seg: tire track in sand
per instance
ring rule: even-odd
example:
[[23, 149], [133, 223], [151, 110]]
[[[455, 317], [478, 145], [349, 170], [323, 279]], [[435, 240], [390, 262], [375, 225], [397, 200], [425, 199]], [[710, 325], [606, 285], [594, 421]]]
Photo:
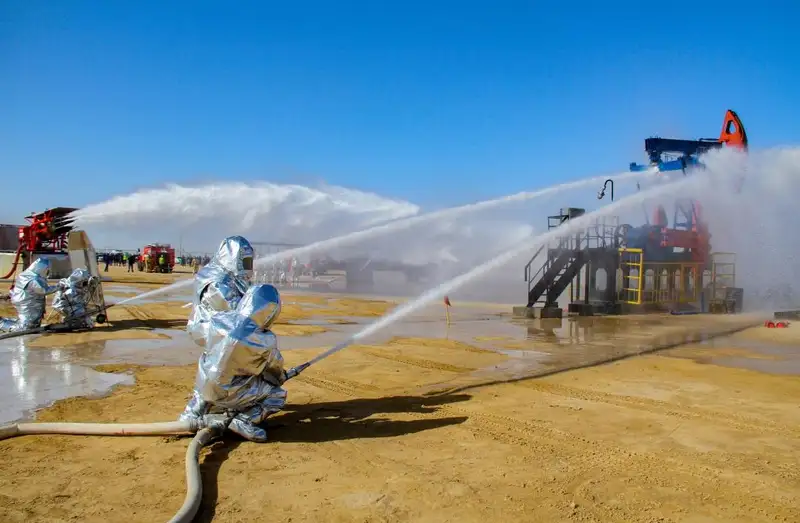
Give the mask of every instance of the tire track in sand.
[[[800, 516], [800, 512], [792, 502], [759, 494], [745, 475], [731, 474], [731, 470], [741, 471], [749, 475], [764, 476], [778, 475], [788, 480], [797, 473], [787, 474], [783, 466], [766, 466], [760, 459], [741, 459], [731, 460], [728, 456], [685, 450], [658, 453], [635, 451], [607, 441], [586, 438], [579, 434], [556, 428], [544, 421], [519, 419], [505, 415], [481, 412], [449, 404], [436, 404], [434, 411], [427, 413], [407, 413], [414, 418], [442, 418], [461, 415], [469, 418], [462, 426], [479, 436], [520, 448], [535, 461], [537, 455], [546, 454], [568, 461], [571, 472], [565, 484], [574, 488], [576, 496], [590, 479], [612, 475], [622, 470], [644, 471], [646, 479], [658, 485], [665, 466], [670, 468], [670, 475], [676, 484], [714, 487], [721, 493], [732, 486], [749, 495], [726, 499], [727, 506], [740, 514], [753, 514], [758, 521], [765, 514], [751, 503], [757, 500], [759, 507], [774, 507], [774, 512], [793, 517]], [[317, 387], [351, 397], [360, 397], [372, 390], [355, 382], [343, 383], [340, 378], [326, 379], [306, 376], [305, 381]], [[587, 512], [592, 512], [602, 521], [619, 520], [619, 513], [609, 513], [604, 505], [595, 505], [588, 500], [582, 505]], [[588, 397], [594, 393], [586, 393], [587, 401], [598, 401]], [[572, 393], [568, 386], [559, 392]], [[598, 394], [598, 398], [605, 399], [605, 394]], [[664, 402], [654, 401], [662, 407]]]
[[135, 305], [129, 306], [123, 306], [122, 309], [126, 311], [130, 315], [132, 319], [143, 324], [146, 328], [154, 328], [152, 321], [154, 320], [154, 316], [150, 313], [143, 309], [139, 306]]
[[[561, 456], [568, 461], [573, 472], [567, 483], [575, 494], [594, 478], [611, 477], [623, 470], [643, 471], [641, 479], [648, 480], [655, 485], [661, 484], [664, 469], [668, 466], [675, 485], [713, 485], [717, 491], [724, 492], [733, 484], [740, 492], [748, 492], [748, 497], [741, 496], [725, 502], [739, 514], [758, 514], [763, 517], [762, 507], [774, 507], [774, 511], [787, 516], [798, 517], [800, 513], [791, 499], [778, 499], [760, 494], [753, 489], [753, 483], [746, 478], [730, 474], [731, 469], [759, 476], [778, 476], [791, 481], [784, 466], [768, 467], [760, 459], [741, 459], [731, 460], [727, 455], [711, 455], [707, 453], [683, 450], [678, 452], [671, 450], [669, 454], [636, 451], [605, 441], [586, 438], [578, 434], [551, 427], [542, 422], [517, 419], [509, 416], [475, 412], [470, 409], [446, 405], [440, 409], [466, 415], [476, 424], [470, 425], [475, 431], [500, 442], [525, 448], [535, 454], [546, 452], [554, 456]], [[585, 498], [582, 505], [598, 516], [600, 521], [619, 520], [620, 515], [606, 512], [609, 507], [595, 505]], [[758, 507], [753, 506], [752, 501], [758, 501]], [[621, 521], [630, 521], [624, 516]]]
[[[666, 459], [650, 454], [634, 452], [606, 442], [593, 440], [548, 426], [543, 422], [517, 419], [509, 416], [476, 412], [471, 409], [444, 404], [427, 414], [407, 413], [414, 418], [443, 418], [455, 415], [465, 416], [469, 419], [463, 426], [475, 435], [519, 448], [534, 461], [541, 455], [560, 458], [568, 462], [569, 474], [559, 483], [581, 501], [583, 515], [593, 515], [599, 521], [627, 521], [618, 511], [609, 513], [609, 508], [592, 503], [583, 497], [582, 492], [586, 484], [594, 478], [607, 476], [630, 467], [631, 462], [637, 462], [636, 470], [646, 470], [651, 478], [664, 468], [666, 460], [673, 468], [672, 477], [683, 475], [685, 480], [674, 479], [683, 485], [693, 483], [698, 485], [708, 483], [722, 486], [725, 469], [714, 470], [708, 467], [688, 466], [693, 461], [676, 458]], [[349, 386], [335, 380], [305, 377], [305, 381], [319, 388], [351, 397], [359, 397], [359, 385]], [[347, 442], [348, 454], [357, 460], [364, 458], [357, 445]], [[739, 512], [749, 513], [753, 508], [746, 503], [737, 503]], [[347, 459], [339, 461], [349, 467], [356, 466]], [[774, 503], [774, 500], [763, 499], [763, 503]], [[733, 483], [741, 483], [736, 478]]]
[[769, 432], [784, 436], [790, 435], [800, 438], [800, 429], [766, 419], [756, 419], [731, 412], [722, 412], [701, 407], [684, 407], [665, 401], [656, 399], [595, 391], [560, 384], [546, 383], [542, 381], [530, 380], [532, 381], [519, 383], [527, 388], [551, 395], [639, 410], [645, 412], [663, 415], [690, 421], [705, 420], [715, 423], [719, 422], [738, 430], [761, 434]]
[[[462, 408], [447, 404], [435, 404], [436, 409], [431, 412], [423, 414], [413, 413], [407, 413], [417, 418], [443, 418], [455, 415], [464, 416], [468, 418], [467, 424], [471, 430], [497, 441], [522, 447], [533, 447], [539, 450], [546, 450], [551, 453], [556, 453], [564, 449], [560, 446], [556, 445], [552, 441], [562, 441], [574, 447], [579, 443], [586, 445], [593, 445], [592, 441], [578, 437], [573, 434], [549, 427], [544, 422], [528, 421], [523, 421], [507, 416], [478, 413], [470, 409]], [[334, 379], [327, 379], [300, 375], [297, 379], [321, 389], [350, 397], [362, 397], [364, 392], [373, 392], [367, 388], [354, 382], [344, 383], [338, 378]], [[578, 456], [585, 455], [581, 452]]]
[[439, 370], [454, 373], [465, 373], [474, 371], [476, 368], [465, 367], [409, 356], [401, 356], [384, 351], [359, 348], [358, 352], [366, 354], [374, 357], [421, 368], [429, 370]]
[[[340, 471], [354, 471], [355, 475], [363, 478], [373, 471], [401, 467], [412, 471], [420, 477], [430, 477], [443, 473], [436, 466], [396, 459], [387, 454], [365, 453], [358, 439], [332, 441], [335, 451], [317, 448], [324, 458], [335, 464]], [[322, 390], [353, 398], [361, 398], [365, 396], [380, 397], [379, 394], [387, 392], [377, 387], [317, 372], [315, 377], [300, 375], [296, 379]], [[425, 413], [404, 411], [403, 415], [418, 420], [445, 419], [453, 416], [441, 410], [440, 405], [435, 405], [433, 409]], [[394, 504], [382, 497], [371, 507], [390, 519], [394, 511]], [[410, 445], [401, 439], [396, 442], [405, 447]]]

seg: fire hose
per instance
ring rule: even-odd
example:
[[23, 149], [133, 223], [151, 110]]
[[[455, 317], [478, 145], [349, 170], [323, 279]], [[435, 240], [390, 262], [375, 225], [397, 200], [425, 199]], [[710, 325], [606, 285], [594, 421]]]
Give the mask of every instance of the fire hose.
[[199, 454], [202, 448], [223, 434], [233, 418], [233, 413], [227, 413], [222, 417], [197, 420], [133, 424], [75, 423], [22, 423], [0, 427], [0, 440], [26, 435], [54, 434], [83, 435], [128, 436], [195, 434], [186, 452], [186, 475], [187, 489], [183, 504], [168, 523], [190, 523], [198, 512], [202, 499], [202, 481], [199, 462]]
[[[221, 436], [235, 416], [234, 412], [227, 412], [223, 415], [210, 415], [200, 420], [146, 423], [108, 423], [77, 423], [63, 422], [41, 423], [20, 423], [0, 427], [0, 440], [27, 435], [59, 434], [68, 435], [140, 436], [157, 435], [195, 434], [186, 452], [186, 475], [187, 489], [183, 504], [175, 515], [170, 519], [168, 523], [190, 523], [198, 512], [202, 499], [202, 481], [199, 460], [199, 454], [202, 448]], [[286, 380], [293, 378], [315, 363], [345, 348], [356, 340], [352, 337], [307, 362], [286, 371]]]
[[[187, 490], [183, 505], [168, 523], [190, 523], [198, 512], [202, 499], [202, 481], [199, 462], [199, 454], [202, 448], [223, 434], [232, 420], [235, 413], [227, 412], [224, 419], [208, 422], [206, 417], [200, 421], [194, 420], [137, 424], [71, 423], [23, 423], [0, 427], [0, 440], [26, 435], [53, 434], [125, 436], [183, 434], [188, 433], [195, 435], [187, 449], [186, 456], [186, 474]], [[347, 339], [299, 366], [289, 369], [286, 373], [286, 380], [292, 379], [312, 365], [345, 348], [355, 341], [355, 336]], [[0, 335], [0, 339], [36, 333], [60, 330], [70, 330], [66, 325], [49, 325], [42, 327]], [[102, 309], [103, 312], [114, 304]], [[100, 312], [96, 310], [92, 314]]]

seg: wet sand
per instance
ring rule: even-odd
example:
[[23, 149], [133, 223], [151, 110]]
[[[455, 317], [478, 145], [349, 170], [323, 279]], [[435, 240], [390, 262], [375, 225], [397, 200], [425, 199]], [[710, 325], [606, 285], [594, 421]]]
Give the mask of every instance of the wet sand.
[[[781, 331], [759, 327], [707, 341], [708, 335], [742, 326], [744, 317], [633, 317], [571, 321], [511, 323], [494, 310], [455, 306], [452, 326], [447, 329], [438, 310], [429, 310], [395, 327], [381, 339], [350, 348], [326, 360], [287, 384], [290, 405], [269, 422], [270, 443], [255, 444], [230, 436], [203, 452], [204, 502], [198, 521], [248, 522], [266, 518], [277, 521], [460, 521], [731, 522], [800, 521], [800, 408], [800, 372], [791, 371], [800, 359], [800, 324]], [[42, 436], [0, 442], [0, 521], [165, 521], [179, 508], [184, 494], [183, 461], [188, 438], [125, 438]], [[70, 398], [39, 412], [39, 421], [161, 421], [174, 419], [186, 401], [194, 376], [193, 354], [175, 329], [188, 310], [163, 301], [132, 310], [130, 324], [119, 336], [149, 335], [149, 340], [109, 341], [83, 356], [85, 363], [106, 361], [93, 372], [135, 381], [100, 399]], [[319, 327], [326, 332], [280, 337], [288, 365], [305, 361], [328, 344], [360, 327], [328, 320], [361, 323], [391, 307], [390, 303], [287, 294], [282, 327]], [[568, 369], [688, 341], [693, 342], [661, 352], [575, 370]], [[26, 354], [52, 353], [54, 341], [26, 347]], [[147, 367], [132, 364], [144, 354], [155, 365]], [[154, 345], [137, 353], [137, 343]], [[99, 329], [83, 336], [103, 336]], [[292, 321], [317, 323], [292, 326]]]

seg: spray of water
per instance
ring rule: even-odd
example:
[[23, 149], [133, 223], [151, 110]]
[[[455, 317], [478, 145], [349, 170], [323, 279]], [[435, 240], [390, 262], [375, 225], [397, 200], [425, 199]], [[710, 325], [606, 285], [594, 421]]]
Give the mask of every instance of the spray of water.
[[466, 214], [498, 207], [512, 203], [535, 199], [547, 195], [600, 183], [606, 179], [619, 180], [642, 176], [642, 173], [632, 172], [610, 176], [598, 176], [549, 187], [535, 191], [528, 191], [457, 207], [450, 208], [404, 219], [397, 220], [358, 231], [272, 254], [260, 258], [254, 263], [258, 267], [265, 267], [280, 259], [295, 256], [303, 256], [311, 253], [325, 251], [375, 238], [436, 220], [448, 220]]
[[[598, 176], [549, 187], [535, 191], [522, 192], [503, 197], [394, 220], [362, 230], [334, 237], [297, 248], [286, 250], [258, 258], [255, 262], [256, 269], [267, 267], [278, 260], [293, 256], [302, 256], [316, 252], [322, 252], [365, 241], [431, 222], [449, 220], [467, 214], [504, 206], [517, 202], [521, 202], [601, 183], [606, 179], [621, 180], [644, 176], [645, 174], [637, 172], [628, 172], [611, 176]], [[169, 294], [191, 285], [193, 279], [185, 279], [164, 287], [157, 289], [120, 301], [117, 305], [122, 305], [160, 295]], [[80, 211], [83, 220], [88, 223], [113, 210], [114, 206], [109, 203]], [[134, 205], [127, 198], [133, 199], [133, 195], [122, 200], [124, 209]], [[303, 212], [301, 208], [298, 212]]]
[[[472, 281], [480, 278], [526, 253], [557, 238], [586, 229], [594, 220], [634, 209], [646, 202], [673, 203], [690, 198], [706, 209], [706, 219], [715, 224], [714, 230], [727, 237], [718, 240], [723, 249], [734, 249], [739, 245], [745, 255], [744, 271], [738, 270], [738, 278], [745, 279], [744, 286], [755, 279], [762, 282], [791, 281], [800, 275], [800, 270], [795, 263], [799, 246], [783, 241], [770, 245], [770, 240], [776, 239], [776, 235], [766, 235], [767, 240], [754, 238], [765, 227], [758, 222], [753, 223], [754, 214], [740, 211], [768, 205], [761, 210], [776, 209], [776, 214], [768, 212], [773, 218], [765, 221], [778, 227], [788, 221], [780, 208], [775, 207], [777, 202], [788, 202], [792, 207], [800, 191], [800, 150], [794, 149], [744, 157], [740, 153], [726, 151], [716, 153], [709, 158], [710, 167], [706, 172], [651, 188], [610, 204], [596, 211], [588, 213], [536, 238], [531, 242], [514, 248], [442, 284], [403, 304], [334, 347], [322, 353], [307, 363], [304, 368], [380, 331], [416, 311], [440, 299]], [[746, 182], [753, 196], [739, 190], [739, 182], [746, 172], [749, 176]], [[771, 302], [759, 301], [751, 310], [774, 304], [774, 290]], [[756, 266], [770, 265], [770, 269], [760, 271], [747, 259], [756, 259]], [[789, 296], [796, 304], [798, 296]], [[775, 280], [775, 270], [781, 272]], [[781, 270], [780, 266], [791, 267]]]
[[180, 280], [167, 286], [158, 288], [120, 301], [115, 303], [114, 306], [119, 306], [128, 304], [135, 301], [138, 301], [162, 295], [169, 294], [183, 288], [189, 287], [193, 283], [194, 278]]
[[[337, 223], [344, 228], [371, 225], [388, 220], [416, 215], [420, 208], [412, 203], [387, 198], [371, 193], [331, 186], [313, 188], [300, 185], [284, 185], [264, 182], [255, 184], [237, 183], [224, 183], [190, 187], [173, 184], [160, 188], [141, 190], [128, 195], [114, 197], [104, 202], [87, 206], [73, 213], [76, 226], [83, 228], [100, 225], [118, 228], [134, 227], [146, 229], [153, 228], [162, 229], [167, 225], [185, 228], [200, 224], [245, 230], [264, 223], [280, 223], [282, 228], [290, 229], [295, 237], [300, 231], [324, 227], [327, 223]], [[205, 218], [213, 222], [202, 223]]]
[[612, 203], [598, 210], [572, 220], [552, 231], [539, 235], [530, 242], [517, 246], [490, 260], [444, 283], [401, 305], [340, 343], [310, 360], [306, 366], [312, 365], [358, 341], [373, 335], [409, 315], [440, 299], [472, 281], [480, 278], [491, 271], [504, 265], [521, 255], [561, 236], [572, 234], [586, 228], [596, 219], [607, 216], [626, 208], [630, 209], [653, 197], [664, 194], [690, 184], [695, 179], [688, 178], [649, 189]]

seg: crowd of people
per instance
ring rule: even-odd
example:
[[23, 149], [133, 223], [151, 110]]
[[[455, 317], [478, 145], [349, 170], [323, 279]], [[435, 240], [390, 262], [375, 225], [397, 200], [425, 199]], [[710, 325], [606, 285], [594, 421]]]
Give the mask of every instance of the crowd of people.
[[[258, 283], [266, 283], [282, 287], [297, 287], [301, 276], [308, 275], [316, 275], [312, 263], [304, 264], [296, 257], [292, 256], [274, 262], [267, 267], [254, 271], [253, 280]], [[116, 251], [102, 252], [98, 254], [99, 261], [104, 264], [103, 270], [107, 273], [110, 266], [118, 266], [127, 267], [129, 272], [134, 272], [138, 267], [138, 270], [146, 270], [142, 264], [136, 263], [143, 259], [141, 252], [138, 248], [136, 252]], [[190, 267], [195, 274], [202, 268], [210, 263], [212, 259], [209, 255], [205, 254], [200, 255], [184, 253], [175, 258], [175, 263], [181, 267]], [[154, 261], [160, 264], [166, 260]]]
[[312, 274], [311, 268], [310, 264], [301, 264], [297, 257], [290, 257], [281, 260], [277, 260], [268, 267], [255, 273], [254, 278], [259, 283], [267, 283], [278, 286], [293, 287], [298, 287], [300, 276]]
[[[136, 252], [118, 251], [110, 251], [98, 253], [98, 261], [102, 263], [104, 272], [108, 272], [109, 266], [116, 266], [127, 267], [127, 272], [134, 272], [135, 270], [153, 272], [146, 265], [153, 264], [161, 269], [170, 263], [165, 254], [161, 254], [154, 260], [146, 259], [147, 255], [143, 256], [139, 248]], [[183, 254], [175, 258], [175, 263], [183, 267], [192, 267], [194, 273], [210, 262], [211, 257], [207, 255]], [[169, 266], [169, 270], [163, 270], [160, 272], [169, 272], [173, 269]]]

